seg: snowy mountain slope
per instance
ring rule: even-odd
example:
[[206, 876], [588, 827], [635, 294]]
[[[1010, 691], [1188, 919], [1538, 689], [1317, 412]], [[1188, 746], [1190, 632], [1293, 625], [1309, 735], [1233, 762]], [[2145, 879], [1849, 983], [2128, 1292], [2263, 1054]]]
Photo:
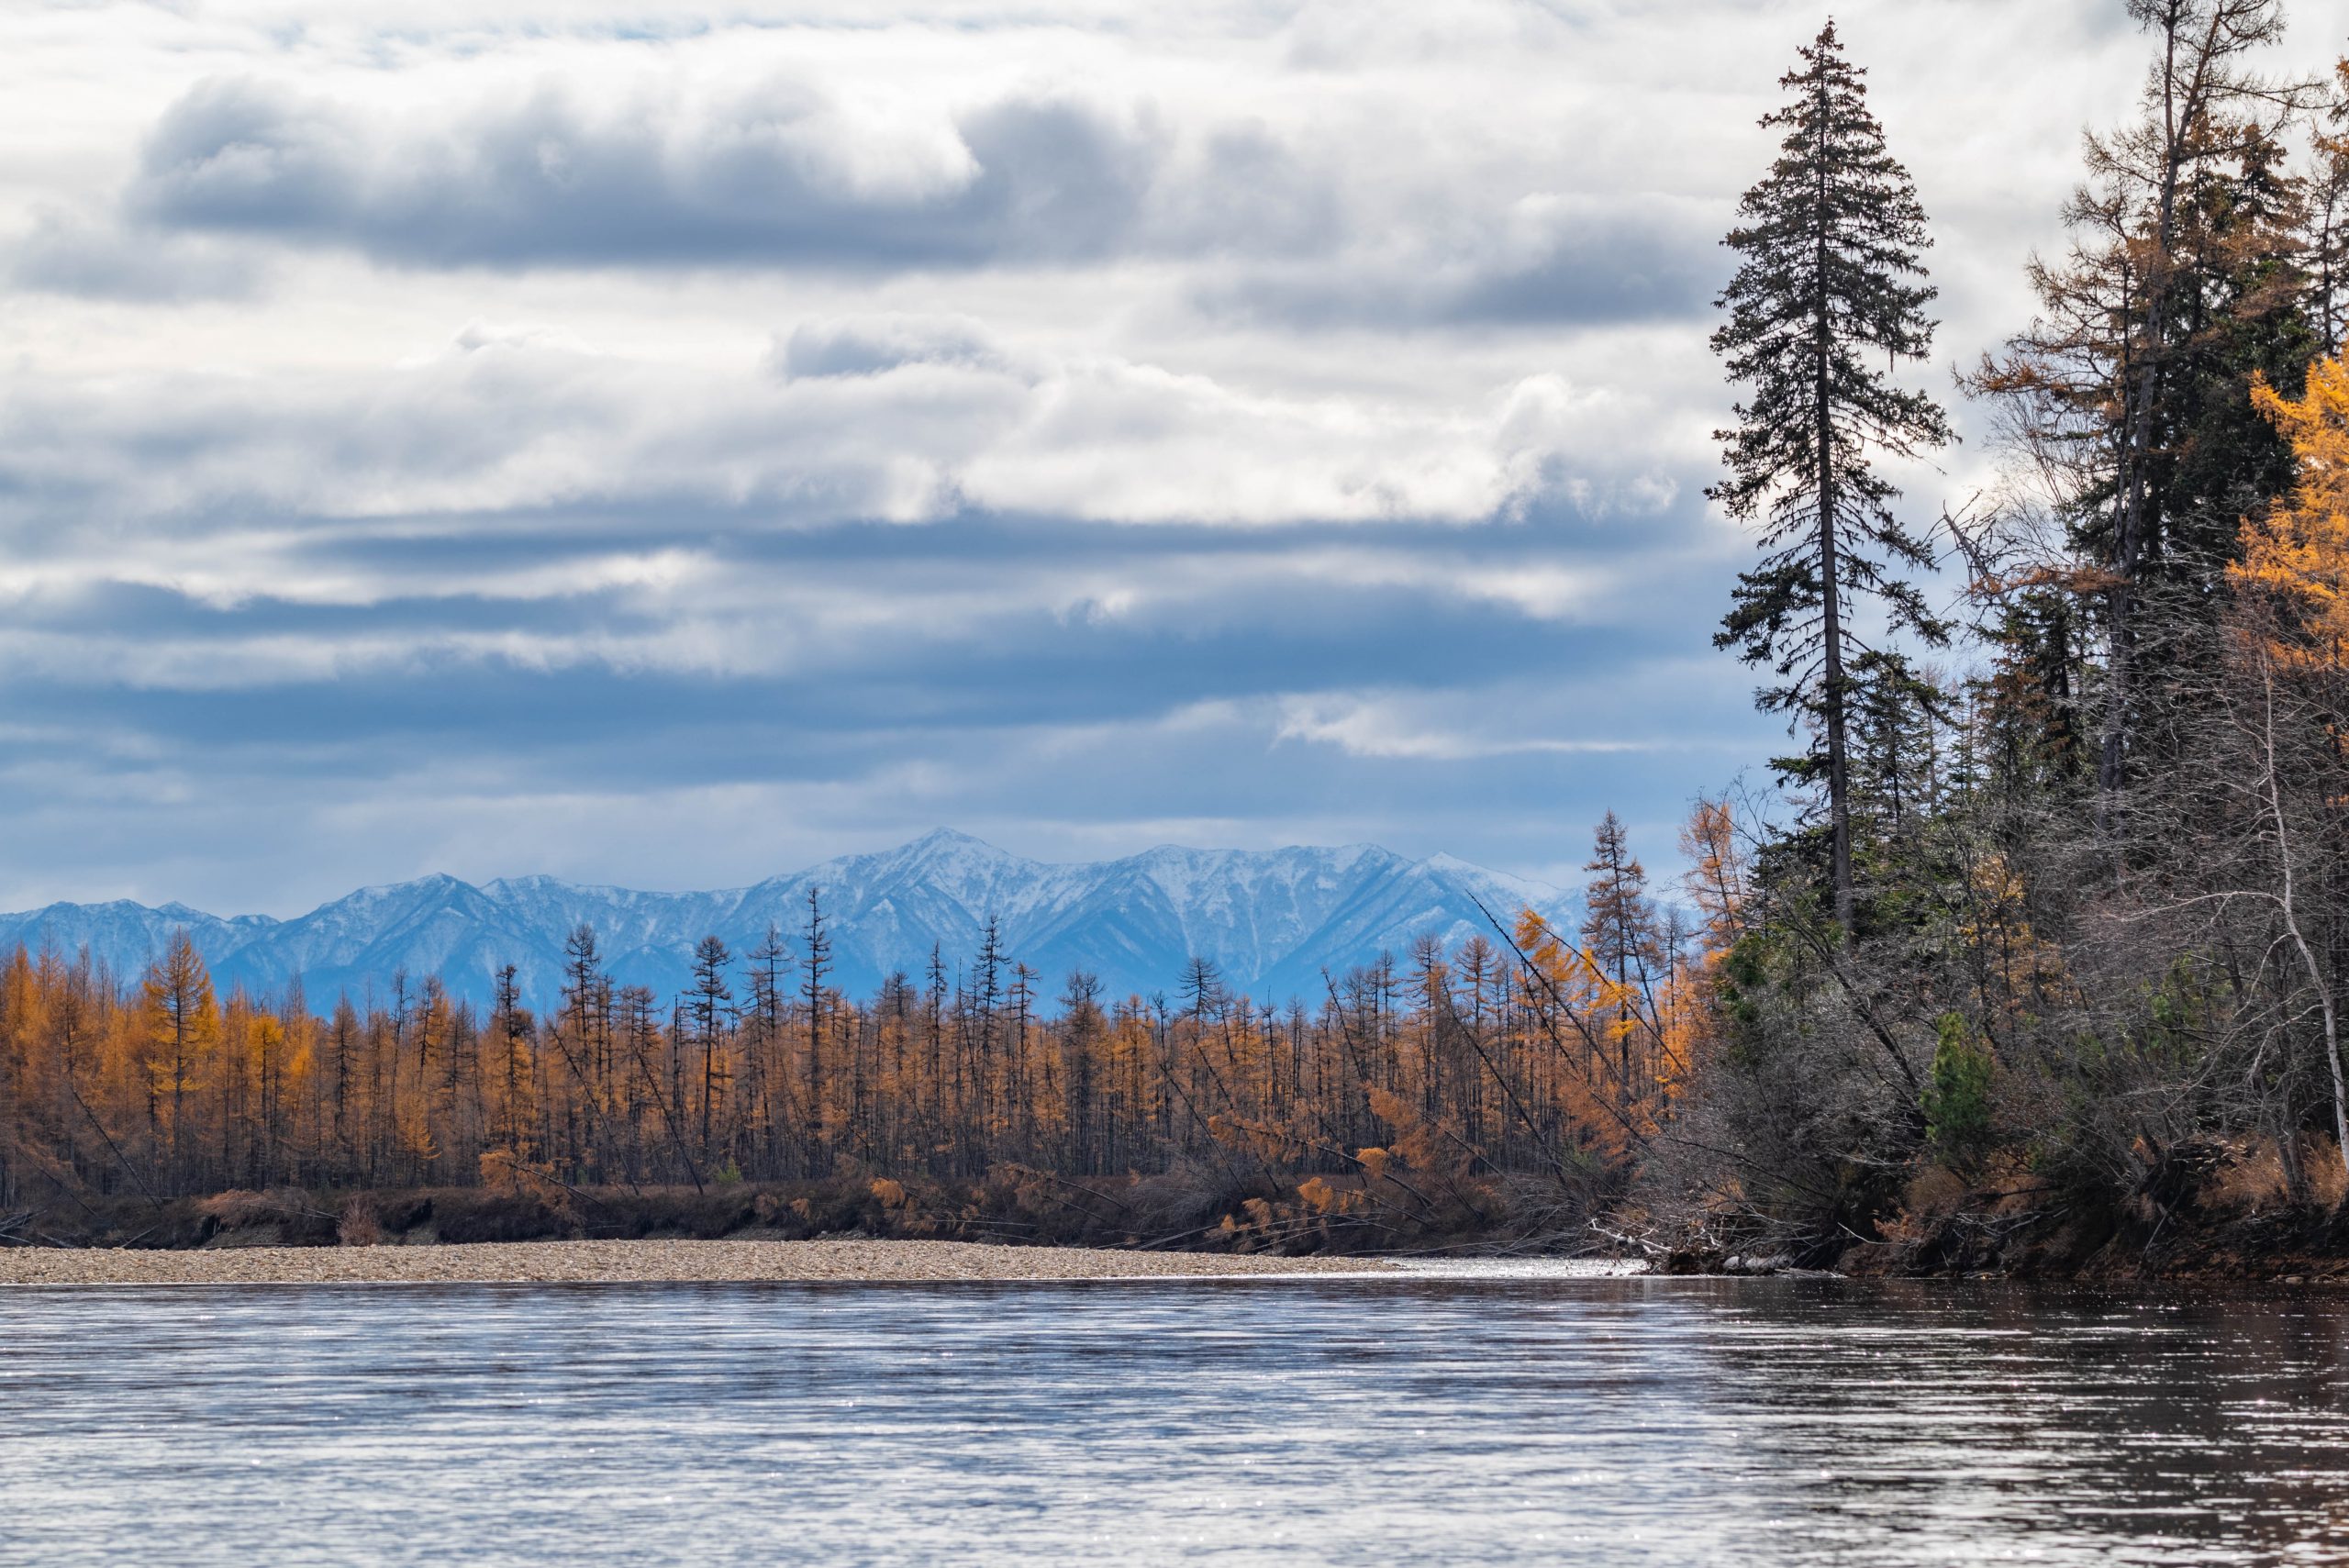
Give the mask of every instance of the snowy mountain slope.
[[524, 998], [543, 1007], [559, 995], [565, 937], [581, 923], [593, 927], [607, 964], [620, 982], [648, 984], [665, 1000], [684, 986], [693, 944], [715, 933], [740, 955], [774, 929], [796, 954], [810, 888], [818, 888], [834, 947], [834, 984], [861, 995], [895, 969], [920, 977], [935, 947], [950, 972], [977, 952], [987, 918], [997, 918], [1006, 953], [1037, 972], [1045, 995], [1055, 995], [1072, 970], [1094, 972], [1109, 997], [1174, 989], [1192, 955], [1213, 959], [1230, 985], [1262, 997], [1319, 996], [1322, 980], [1432, 931], [1451, 945], [1486, 927], [1477, 899], [1506, 921], [1524, 903], [1554, 912], [1565, 902], [1556, 889], [1510, 879], [1442, 855], [1417, 862], [1372, 845], [1236, 852], [1163, 847], [1119, 861], [1060, 865], [1015, 857], [966, 835], [941, 830], [892, 851], [842, 858], [740, 889], [667, 895], [522, 876], [474, 885], [443, 875], [360, 890], [294, 919], [220, 918], [177, 905], [61, 905], [0, 917], [0, 947], [87, 949], [119, 977], [134, 976], [179, 927], [187, 929], [220, 984], [273, 992], [299, 977], [314, 1007], [340, 992], [381, 994], [396, 973], [440, 973], [454, 994], [486, 1002], [495, 969], [513, 962]]

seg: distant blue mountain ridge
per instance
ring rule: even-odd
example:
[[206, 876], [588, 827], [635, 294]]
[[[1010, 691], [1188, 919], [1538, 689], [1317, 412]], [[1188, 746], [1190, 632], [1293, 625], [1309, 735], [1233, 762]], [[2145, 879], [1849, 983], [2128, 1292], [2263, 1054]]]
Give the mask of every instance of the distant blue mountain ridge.
[[544, 1008], [559, 998], [565, 938], [583, 922], [596, 930], [602, 957], [618, 983], [649, 984], [664, 1000], [685, 987], [694, 944], [715, 934], [740, 955], [776, 927], [796, 952], [810, 888], [818, 888], [833, 951], [833, 983], [854, 995], [872, 992], [892, 970], [920, 977], [935, 945], [951, 970], [976, 954], [986, 920], [996, 918], [1005, 954], [1036, 970], [1049, 996], [1077, 969], [1097, 974], [1108, 998], [1175, 990], [1192, 956], [1213, 960], [1230, 987], [1265, 999], [1320, 998], [1324, 981], [1432, 933], [1450, 946], [1489, 928], [1479, 903], [1506, 923], [1524, 906], [1563, 915], [1569, 901], [1560, 890], [1438, 856], [1415, 861], [1373, 845], [1243, 851], [1163, 847], [1118, 861], [1065, 865], [1030, 861], [943, 828], [890, 851], [846, 857], [736, 890], [659, 894], [527, 876], [474, 885], [443, 874], [360, 890], [294, 919], [215, 916], [177, 904], [63, 904], [0, 917], [0, 951], [49, 946], [69, 956], [85, 948], [119, 978], [132, 978], [184, 927], [220, 985], [274, 995], [298, 976], [314, 1008], [341, 993], [382, 995], [395, 973], [440, 974], [453, 995], [486, 1004], [496, 970], [511, 962], [525, 1002]]

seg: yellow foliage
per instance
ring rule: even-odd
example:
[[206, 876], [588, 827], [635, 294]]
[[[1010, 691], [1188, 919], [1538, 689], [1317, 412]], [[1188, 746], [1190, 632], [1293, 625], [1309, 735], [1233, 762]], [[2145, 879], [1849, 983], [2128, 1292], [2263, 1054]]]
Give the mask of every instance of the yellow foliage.
[[1514, 940], [1531, 975], [1526, 996], [1532, 1017], [1573, 1067], [1554, 1087], [1577, 1145], [1612, 1156], [1622, 1156], [1636, 1140], [1653, 1132], [1675, 1095], [1686, 1084], [1692, 1016], [1698, 1009], [1685, 982], [1675, 978], [1649, 989], [1606, 973], [1588, 951], [1563, 938], [1539, 913], [1529, 908], [1520, 913]]
[[884, 1177], [874, 1179], [870, 1184], [871, 1195], [882, 1204], [885, 1208], [895, 1209], [904, 1207], [907, 1201], [906, 1189], [898, 1181]]
[[246, 1042], [251, 1064], [256, 1072], [273, 1071], [282, 1067], [285, 1038], [283, 1025], [273, 1016], [262, 1014], [252, 1019], [246, 1031]]
[[158, 1107], [176, 1115], [179, 1101], [189, 1091], [199, 1086], [219, 1037], [220, 1018], [210, 975], [184, 929], [174, 932], [162, 955], [149, 966], [140, 986], [146, 1036], [146, 1068], [153, 1094], [170, 1100]]
[[1587, 1009], [1598, 1005], [1598, 991], [1606, 982], [1582, 949], [1563, 940], [1541, 915], [1530, 908], [1520, 911], [1514, 940], [1526, 962], [1562, 1002]]
[[1417, 1110], [1399, 1095], [1374, 1085], [1368, 1089], [1367, 1099], [1375, 1116], [1388, 1123], [1396, 1132], [1386, 1151], [1388, 1157], [1413, 1169], [1432, 1170], [1443, 1162], [1437, 1129], [1429, 1127]]
[[2243, 559], [2228, 569], [2237, 586], [2267, 597], [2290, 615], [2298, 639], [2279, 651], [2339, 665], [2349, 639], [2349, 370], [2339, 358], [2312, 364], [2301, 399], [2286, 399], [2262, 378], [2252, 390], [2255, 405], [2293, 448], [2299, 473], [2292, 495], [2260, 518], [2244, 520], [2241, 535]]
[[480, 1184], [486, 1189], [501, 1192], [512, 1191], [519, 1187], [519, 1162], [511, 1151], [500, 1148], [483, 1151], [477, 1161]]
[[1680, 851], [1688, 866], [1683, 884], [1703, 917], [1704, 958], [1709, 966], [1719, 962], [1742, 931], [1746, 895], [1743, 858], [1736, 840], [1734, 820], [1728, 804], [1699, 796], [1679, 835]]

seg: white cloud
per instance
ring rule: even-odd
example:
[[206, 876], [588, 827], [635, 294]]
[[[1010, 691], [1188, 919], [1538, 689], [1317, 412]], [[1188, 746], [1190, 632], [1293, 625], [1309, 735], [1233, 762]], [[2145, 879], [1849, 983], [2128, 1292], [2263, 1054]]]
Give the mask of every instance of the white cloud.
[[[1620, 399], [1578, 397], [1553, 376], [1495, 390], [1471, 409], [1428, 408], [1332, 391], [1312, 395], [1241, 387], [1149, 363], [1001, 349], [974, 323], [887, 317], [806, 323], [783, 336], [779, 378], [745, 366], [719, 373], [595, 350], [563, 329], [462, 327], [447, 348], [378, 368], [269, 376], [181, 373], [93, 378], [0, 373], [0, 469], [14, 494], [0, 507], [27, 537], [64, 503], [114, 529], [89, 568], [126, 580], [184, 585], [212, 599], [303, 590], [299, 576], [239, 584], [230, 579], [276, 517], [306, 517], [301, 535], [338, 521], [414, 517], [420, 514], [516, 515], [522, 528], [547, 508], [681, 500], [742, 510], [736, 528], [937, 518], [966, 507], [1119, 522], [1266, 524], [1411, 519], [1475, 522], [1556, 489], [1598, 509], [1656, 510], [1676, 484], [1669, 473], [1576, 473], [1577, 451], [1598, 446]], [[125, 532], [145, 544], [135, 561], [120, 554]]]
[[1281, 701], [1277, 739], [1332, 746], [1352, 756], [1380, 759], [1454, 762], [1526, 755], [1598, 756], [1656, 751], [1672, 744], [1654, 739], [1629, 739], [1590, 734], [1543, 735], [1524, 733], [1523, 713], [1495, 703], [1482, 713], [1463, 716], [1457, 696], [1436, 697], [1416, 693], [1336, 693], [1287, 697]]

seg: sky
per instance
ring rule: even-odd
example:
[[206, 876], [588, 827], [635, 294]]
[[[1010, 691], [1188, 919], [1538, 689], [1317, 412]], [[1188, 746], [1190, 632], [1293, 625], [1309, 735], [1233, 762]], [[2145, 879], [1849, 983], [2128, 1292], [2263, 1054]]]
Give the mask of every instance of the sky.
[[[658, 6], [598, 0], [197, 0], [150, 5], [17, 2], [0, 25], [0, 908], [118, 897], [290, 917], [362, 883], [536, 873], [651, 888], [732, 886], [948, 825], [1044, 860], [1095, 860], [1168, 842], [1234, 848], [1369, 841], [1570, 884], [1608, 808], [1660, 869], [1693, 796], [1765, 770], [1784, 727], [1750, 710], [1753, 674], [1709, 640], [1753, 541], [1705, 501], [1731, 397], [1707, 347], [1735, 201], [1771, 156], [1761, 117], [1822, 10], [1773, 0], [842, 0]], [[2144, 61], [2119, 0], [1873, 0], [1836, 17], [1934, 224], [1941, 338], [1912, 384], [1934, 388], [2029, 317], [2024, 259], [2054, 245], [2083, 128], [2126, 114]], [[1921, 521], [1987, 481], [1979, 417], [1955, 406], [1967, 445], [1899, 476]], [[2342, 47], [2307, 6], [2278, 66], [2318, 66]]]

